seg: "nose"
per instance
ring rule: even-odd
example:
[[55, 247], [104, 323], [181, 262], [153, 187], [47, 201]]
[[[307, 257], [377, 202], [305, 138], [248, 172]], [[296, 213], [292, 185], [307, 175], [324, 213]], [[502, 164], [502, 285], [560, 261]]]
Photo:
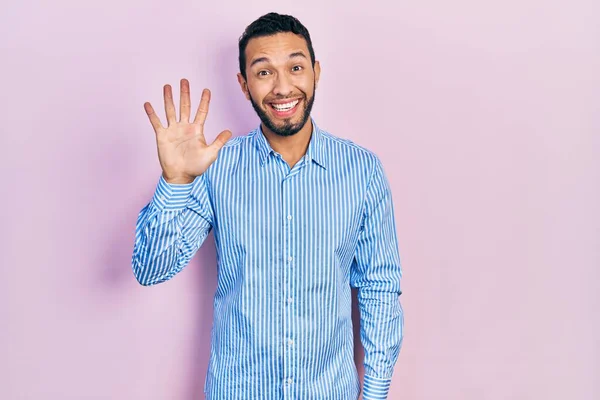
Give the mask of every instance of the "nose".
[[281, 74], [277, 74], [277, 77], [275, 81], [275, 85], [273, 91], [274, 94], [278, 96], [286, 97], [292, 93], [292, 86], [290, 78], [287, 74], [283, 74], [279, 73]]

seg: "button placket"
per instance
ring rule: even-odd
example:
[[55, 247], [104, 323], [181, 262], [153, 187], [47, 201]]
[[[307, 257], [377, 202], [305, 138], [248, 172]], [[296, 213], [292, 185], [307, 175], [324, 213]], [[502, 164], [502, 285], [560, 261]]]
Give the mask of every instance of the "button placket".
[[[293, 375], [294, 355], [290, 352], [293, 342], [291, 329], [293, 325], [294, 315], [293, 317], [294, 310], [292, 307], [293, 300], [292, 296], [293, 290], [293, 282], [291, 270], [293, 260], [294, 260], [291, 243], [293, 242], [292, 231], [292, 222], [293, 218], [292, 201], [293, 197], [291, 194], [292, 187], [289, 173], [283, 180], [282, 187], [283, 235], [282, 234], [283, 245], [282, 249], [283, 255], [282, 282], [283, 294], [285, 301], [284, 306], [284, 316], [282, 328], [283, 356], [283, 370], [284, 384], [288, 390], [293, 382]], [[293, 392], [286, 393], [291, 396]]]

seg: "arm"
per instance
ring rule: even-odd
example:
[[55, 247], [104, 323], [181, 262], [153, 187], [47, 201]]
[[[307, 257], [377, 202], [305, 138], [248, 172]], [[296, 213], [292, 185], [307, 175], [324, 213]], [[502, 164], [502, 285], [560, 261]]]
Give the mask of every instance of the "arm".
[[361, 324], [360, 335], [365, 353], [364, 363], [365, 371], [363, 394], [364, 400], [387, 399], [394, 367], [402, 345], [404, 322], [403, 310], [399, 301], [400, 291], [400, 282], [402, 275], [390, 188], [381, 164], [378, 158], [368, 187], [365, 202], [363, 221], [352, 267], [351, 286], [358, 288], [358, 302]]
[[208, 195], [205, 175], [203, 174], [188, 184], [169, 184], [161, 174], [153, 199], [140, 211], [137, 220], [135, 234], [135, 241], [132, 262], [133, 273], [140, 284], [147, 286], [161, 283], [170, 279], [185, 267], [202, 244], [212, 228], [213, 214]]
[[216, 160], [221, 149], [231, 136], [231, 132], [227, 130], [221, 132], [209, 146], [204, 136], [204, 124], [208, 111], [211, 91], [204, 89], [194, 122], [190, 123], [190, 92], [188, 79], [182, 79], [180, 86], [180, 117], [177, 121], [171, 86], [166, 84], [163, 89], [168, 127], [163, 126], [150, 103], [144, 103], [144, 108], [154, 129], [160, 165], [163, 171], [152, 199], [140, 212], [137, 219], [132, 264], [134, 274], [139, 283], [146, 286], [163, 282], [170, 279], [185, 267], [206, 238], [213, 224], [213, 214], [208, 195], [206, 172], [211, 164]]

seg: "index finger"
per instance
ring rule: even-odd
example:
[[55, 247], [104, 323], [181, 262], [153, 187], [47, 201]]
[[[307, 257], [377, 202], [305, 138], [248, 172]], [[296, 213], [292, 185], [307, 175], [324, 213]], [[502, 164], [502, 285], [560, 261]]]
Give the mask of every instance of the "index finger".
[[201, 100], [194, 120], [194, 124], [198, 124], [203, 125], [206, 119], [207, 114], [209, 109], [210, 97], [211, 95], [210, 90], [205, 88], [202, 93]]
[[164, 129], [160, 121], [153, 108], [149, 102], [145, 102], [147, 103], [144, 103], [144, 108], [149, 118], [150, 122], [154, 129], [156, 134], [160, 130]]

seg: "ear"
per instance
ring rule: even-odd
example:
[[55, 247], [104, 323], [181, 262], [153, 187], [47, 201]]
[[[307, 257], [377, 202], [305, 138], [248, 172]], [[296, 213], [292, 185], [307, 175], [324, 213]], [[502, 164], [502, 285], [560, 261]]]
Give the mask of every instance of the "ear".
[[315, 61], [314, 69], [315, 75], [315, 86], [317, 89], [321, 71], [320, 63], [319, 61]]
[[241, 73], [237, 73], [238, 82], [239, 82], [241, 89], [245, 96], [247, 100], [250, 100], [250, 97], [248, 89], [246, 80], [244, 78]]

